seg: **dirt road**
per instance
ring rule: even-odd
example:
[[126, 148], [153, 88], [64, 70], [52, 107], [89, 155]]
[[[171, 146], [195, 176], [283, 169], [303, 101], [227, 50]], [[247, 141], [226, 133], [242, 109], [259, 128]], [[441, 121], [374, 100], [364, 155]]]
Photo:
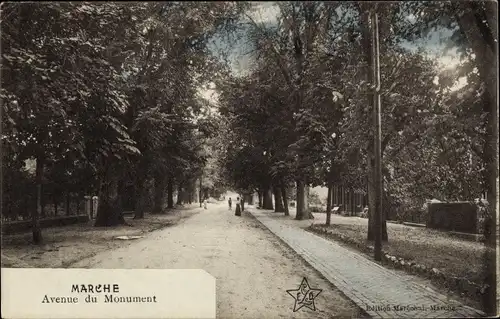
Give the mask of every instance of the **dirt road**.
[[[175, 226], [151, 233], [146, 237], [126, 247], [98, 254], [91, 258], [75, 263], [70, 267], [88, 268], [202, 268], [217, 278], [217, 318], [315, 318], [358, 317], [362, 316], [357, 307], [332, 286], [272, 234], [266, 230], [252, 217], [245, 213], [240, 217], [234, 216], [234, 211], [229, 211], [226, 203], [208, 204], [208, 209], [203, 211]], [[293, 313], [294, 299], [285, 292], [289, 289], [297, 289], [304, 276], [312, 288], [324, 289], [315, 300], [316, 312], [305, 308]]]

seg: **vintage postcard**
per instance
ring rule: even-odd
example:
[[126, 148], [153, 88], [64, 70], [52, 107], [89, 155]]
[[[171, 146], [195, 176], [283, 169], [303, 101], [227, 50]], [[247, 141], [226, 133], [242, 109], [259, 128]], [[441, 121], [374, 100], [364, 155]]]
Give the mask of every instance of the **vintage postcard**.
[[1, 295], [2, 319], [81, 318], [159, 319], [170, 318], [468, 318], [495, 317], [498, 313], [498, 8], [497, 1], [343, 1], [73, 2], [4, 2], [0, 3], [1, 69]]

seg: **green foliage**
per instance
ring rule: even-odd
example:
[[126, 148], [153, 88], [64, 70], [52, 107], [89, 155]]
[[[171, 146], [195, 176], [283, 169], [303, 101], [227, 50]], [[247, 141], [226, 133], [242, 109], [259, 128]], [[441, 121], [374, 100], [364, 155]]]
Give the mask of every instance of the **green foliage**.
[[[253, 4], [229, 2], [109, 3], [65, 3], [7, 3], [2, 5], [2, 138], [4, 179], [11, 182], [22, 175], [25, 159], [44, 159], [46, 164], [45, 179], [58, 183], [75, 192], [86, 192], [106, 184], [110, 168], [119, 177], [112, 183], [125, 182], [140, 185], [158, 176], [173, 178], [177, 184], [193, 185], [195, 180], [202, 178], [202, 188], [219, 190], [229, 186], [243, 193], [278, 185], [291, 185], [299, 179], [314, 187], [333, 182], [356, 188], [365, 188], [372, 149], [372, 115], [366, 58], [369, 51], [366, 14], [375, 4], [360, 2], [278, 2], [277, 24], [261, 24], [250, 18]], [[487, 3], [410, 2], [377, 4], [380, 19], [382, 132], [383, 169], [387, 201], [396, 209], [420, 207], [425, 199], [460, 200], [477, 198], [484, 190], [491, 125], [486, 119], [491, 110], [494, 82], [490, 64], [496, 36]], [[215, 40], [245, 30], [254, 50], [247, 76], [231, 76], [226, 62], [218, 59], [209, 49]], [[430, 30], [446, 30], [450, 49], [458, 49], [463, 59], [456, 69], [444, 70], [424, 52], [405, 49], [404, 40], [418, 45]], [[199, 96], [199, 89], [214, 86], [218, 94], [218, 110]], [[468, 82], [458, 89], [453, 86], [464, 76]]]
[[46, 169], [44, 179], [72, 191], [97, 193], [99, 186], [150, 178], [157, 172], [172, 176], [180, 183], [191, 180], [200, 174], [209, 156], [203, 154], [203, 142], [214, 134], [215, 127], [205, 113], [206, 105], [198, 96], [197, 89], [223, 70], [223, 66], [207, 49], [208, 42], [216, 33], [228, 31], [242, 8], [234, 3], [218, 4], [210, 3], [9, 3], [2, 6], [2, 87], [0, 93], [2, 100], [3, 127], [2, 146], [5, 151], [7, 181], [12, 180], [21, 169], [23, 160], [33, 158], [44, 159]]
[[[250, 75], [231, 80], [221, 88], [221, 111], [227, 118], [232, 140], [239, 147], [228, 147], [223, 161], [231, 181], [241, 188], [251, 188], [275, 181], [293, 181], [298, 178], [306, 178], [311, 185], [323, 185], [330, 181], [357, 188], [366, 188], [368, 157], [373, 146], [372, 133], [372, 111], [368, 104], [370, 91], [367, 80], [366, 49], [363, 19], [373, 5], [366, 3], [341, 3], [330, 4], [319, 2], [314, 4], [296, 3], [279, 3], [278, 25], [262, 25], [250, 19], [249, 37], [255, 48]], [[484, 167], [483, 149], [486, 130], [481, 98], [485, 83], [471, 50], [471, 38], [463, 39], [466, 22], [457, 19], [473, 12], [485, 16], [484, 21], [476, 21], [479, 29], [490, 26], [491, 21], [485, 14], [485, 4], [481, 2], [477, 6], [465, 4], [409, 2], [378, 4], [381, 45], [382, 144], [386, 200], [390, 210], [419, 209], [426, 199], [467, 200], [481, 196]], [[462, 49], [465, 59], [455, 71], [444, 70], [423, 51], [409, 51], [402, 43], [406, 40], [418, 45], [427, 31], [438, 28], [454, 30], [449, 42]], [[467, 84], [461, 89], [452, 88], [461, 76], [467, 76]], [[493, 31], [483, 30], [486, 44]], [[423, 19], [409, 20], [409, 14]]]

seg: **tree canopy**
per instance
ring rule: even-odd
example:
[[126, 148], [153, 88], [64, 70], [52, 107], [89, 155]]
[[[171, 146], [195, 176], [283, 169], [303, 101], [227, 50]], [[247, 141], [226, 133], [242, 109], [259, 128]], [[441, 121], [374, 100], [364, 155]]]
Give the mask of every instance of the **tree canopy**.
[[[379, 2], [274, 2], [275, 15], [268, 21], [257, 18], [259, 3], [240, 2], [98, 3], [7, 3], [2, 5], [2, 128], [3, 165], [7, 181], [26, 173], [26, 161], [35, 160], [36, 186], [49, 180], [72, 186], [62, 187], [57, 192], [99, 192], [100, 204], [96, 225], [107, 226], [125, 222], [121, 214], [126, 198], [133, 198], [137, 218], [142, 218], [149, 203], [155, 213], [173, 205], [173, 193], [188, 194], [190, 202], [198, 187], [199, 197], [218, 194], [230, 186], [242, 194], [260, 193], [265, 207], [279, 211], [293, 188], [297, 202], [297, 219], [312, 217], [307, 206], [308, 187], [342, 185], [368, 194], [369, 211], [373, 211], [373, 96], [371, 26], [368, 12], [378, 11], [380, 30], [383, 189], [386, 215], [419, 209], [431, 197], [445, 201], [472, 200], [487, 192], [489, 199], [495, 200], [497, 134], [495, 100], [496, 76], [490, 67], [495, 64], [497, 35], [491, 2]], [[455, 52], [456, 65], [444, 67], [436, 54], [424, 46], [428, 35], [440, 38], [449, 52]], [[228, 53], [244, 39], [249, 63], [244, 75], [233, 71]], [[200, 92], [210, 90], [217, 94], [210, 102]]]

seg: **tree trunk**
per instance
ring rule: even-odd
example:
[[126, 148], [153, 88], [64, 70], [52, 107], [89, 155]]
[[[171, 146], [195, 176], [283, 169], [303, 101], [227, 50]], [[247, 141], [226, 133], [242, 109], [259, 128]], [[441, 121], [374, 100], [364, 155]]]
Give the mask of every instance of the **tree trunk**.
[[[484, 85], [484, 92], [481, 98], [482, 101], [486, 132], [483, 136], [484, 140], [482, 156], [486, 167], [483, 173], [484, 188], [491, 212], [494, 215], [497, 199], [498, 157], [498, 136], [497, 77], [496, 70], [498, 49], [497, 44], [498, 33], [497, 29], [498, 19], [497, 8], [494, 2], [489, 2], [479, 3], [469, 2], [460, 14], [455, 15], [460, 30], [467, 40], [475, 56], [475, 60], [481, 81]], [[496, 245], [496, 236], [487, 236], [490, 244]], [[495, 216], [491, 216], [493, 217], [492, 231], [496, 231], [495, 222]]]
[[328, 185], [328, 188], [327, 202], [326, 213], [326, 225], [330, 225], [331, 223], [331, 217], [332, 201], [333, 187], [330, 182]]
[[201, 209], [202, 206], [202, 201], [203, 203], [202, 194], [202, 176], [200, 176], [199, 183], [199, 203]]
[[66, 192], [65, 197], [65, 208], [66, 216], [69, 216], [70, 214], [70, 197], [68, 192]]
[[296, 215], [295, 219], [300, 220], [304, 219], [303, 217], [304, 207], [304, 203], [305, 191], [303, 182], [297, 179], [296, 184]]
[[240, 200], [241, 208], [242, 213], [244, 210], [244, 202], [245, 204], [244, 196], [242, 196]]
[[346, 215], [348, 214], [347, 210], [348, 210], [347, 198], [346, 193], [346, 187], [344, 186], [342, 186], [342, 206], [343, 214]]
[[135, 207], [135, 210], [134, 219], [143, 219], [144, 215], [146, 199], [148, 192], [146, 185], [146, 181], [145, 179], [141, 179], [136, 183], [138, 184], [136, 190], [137, 203]]
[[[41, 203], [41, 207], [40, 214], [41, 218], [45, 218], [46, 217], [45, 208], [45, 201], [46, 203], [45, 197], [43, 193], [43, 188], [42, 186]], [[43, 168], [42, 169], [43, 171]]]
[[295, 219], [298, 220], [310, 219], [314, 218], [312, 214], [309, 210], [308, 199], [309, 188], [304, 181], [301, 180], [297, 180], [297, 196], [296, 211], [296, 215]]
[[259, 207], [262, 208], [263, 208], [263, 193], [260, 189], [258, 193], [259, 201]]
[[191, 199], [193, 203], [196, 203], [197, 201], [197, 195], [198, 197], [196, 181], [197, 180], [193, 181], [192, 188], [192, 196], [191, 194], [192, 198]]
[[[487, 82], [488, 89], [484, 93], [483, 101], [484, 109], [484, 113], [488, 115], [487, 118], [485, 139], [483, 151], [483, 155], [486, 166], [484, 173], [484, 180], [486, 192], [486, 198], [489, 204], [488, 209], [491, 215], [491, 231], [488, 235], [487, 241], [494, 246], [496, 245], [496, 238], [495, 234], [496, 230], [496, 214], [500, 213], [496, 210], [498, 198], [497, 199], [498, 167], [498, 113], [496, 93], [495, 87], [496, 77], [495, 75], [489, 74], [490, 78]], [[491, 67], [487, 66], [492, 70]]]
[[353, 216], [353, 193], [352, 188], [349, 188], [347, 192], [348, 200], [348, 214], [349, 216]]
[[272, 194], [271, 187], [266, 187], [263, 192], [263, 204], [262, 208], [264, 209], [273, 210]]
[[337, 206], [337, 202], [338, 190], [337, 186], [333, 185], [335, 186], [332, 186], [332, 200], [331, 204], [332, 210]]
[[305, 189], [306, 193], [305, 200], [304, 200], [307, 219], [314, 219], [314, 217], [312, 213], [309, 208], [309, 201], [310, 191], [310, 187], [306, 182]]
[[[497, 206], [498, 200], [497, 196], [498, 192], [498, 116], [497, 78], [498, 34], [498, 10], [494, 1], [486, 1], [482, 3], [469, 2], [462, 15], [456, 15], [457, 21], [463, 35], [465, 35], [474, 53], [480, 78], [484, 85], [485, 90], [482, 97], [483, 110], [486, 131], [484, 135], [483, 156], [485, 167], [483, 178], [484, 186], [488, 203], [485, 224], [485, 237], [487, 247], [494, 251], [497, 245], [497, 226], [498, 210]], [[486, 248], [484, 258], [484, 264], [486, 276], [485, 281], [489, 286], [482, 296], [483, 307], [488, 316], [497, 315], [497, 301], [496, 268], [495, 255], [489, 253]]]
[[285, 216], [289, 216], [289, 206], [287, 193], [287, 189], [283, 183], [280, 189], [282, 193], [282, 195], [284, 210]]
[[167, 208], [169, 208], [169, 209], [174, 207], [173, 192], [173, 178], [171, 175], [168, 179], [167, 184]]
[[103, 227], [114, 226], [122, 224], [126, 224], [122, 213], [119, 190], [118, 172], [114, 170], [112, 164], [105, 169], [104, 177], [101, 184], [99, 195], [99, 200], [98, 209], [95, 222], [95, 227]]
[[165, 189], [166, 179], [164, 175], [157, 173], [154, 178], [154, 206], [152, 212], [152, 213], [157, 214], [159, 214], [163, 212], [164, 205], [166, 193], [165, 195]]
[[41, 230], [40, 221], [40, 217], [42, 209], [42, 194], [43, 172], [44, 166], [43, 159], [39, 156], [36, 160], [36, 182], [37, 196], [36, 194], [37, 202], [37, 206], [35, 210], [33, 210], [32, 217], [32, 231], [33, 241], [35, 244], [39, 244], [43, 242], [42, 234]]
[[188, 184], [188, 189], [186, 191], [188, 195], [188, 201], [189, 205], [191, 205], [193, 201], [194, 197], [195, 190], [194, 192], [195, 187], [193, 187], [193, 183], [191, 180]]
[[54, 216], [57, 216], [58, 214], [58, 204], [56, 196], [54, 194], [53, 198], [54, 212]]
[[[388, 218], [390, 209], [388, 200], [385, 205], [383, 201], [383, 207], [381, 221], [382, 241], [387, 243], [388, 239], [387, 226], [387, 222], [386, 222]], [[384, 189], [382, 190], [383, 194], [382, 198], [384, 198], [388, 197], [386, 192]], [[383, 175], [382, 178], [383, 180]]]
[[282, 198], [282, 193], [279, 187], [273, 187], [274, 196], [275, 202], [275, 212], [283, 212], [285, 211]]
[[184, 191], [183, 200], [188, 201], [186, 202], [190, 205], [192, 203], [193, 193], [192, 189], [192, 185], [190, 181], [189, 182], [188, 180], [187, 185]]

